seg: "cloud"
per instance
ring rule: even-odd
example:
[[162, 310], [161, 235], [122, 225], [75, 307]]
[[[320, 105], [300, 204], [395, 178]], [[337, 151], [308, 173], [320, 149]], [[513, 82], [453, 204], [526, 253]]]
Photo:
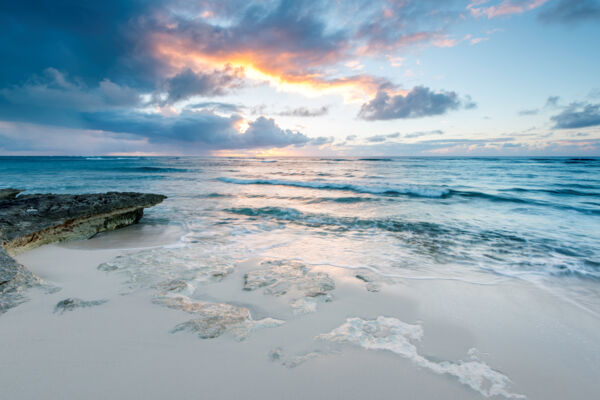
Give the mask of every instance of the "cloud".
[[121, 1], [109, 0], [94, 2], [84, 2], [31, 0], [26, 2], [10, 2], [3, 5], [0, 15], [0, 23], [3, 27], [0, 49], [3, 58], [12, 61], [0, 64], [0, 87], [23, 81], [47, 68], [52, 67], [78, 77], [87, 85], [96, 84], [100, 76], [116, 83], [136, 88], [154, 88], [157, 76], [165, 71], [163, 62], [152, 58], [146, 34], [150, 27], [148, 16], [162, 5], [159, 1], [152, 3], [142, 0]]
[[224, 148], [245, 148], [272, 147], [286, 147], [290, 145], [303, 145], [309, 143], [309, 138], [302, 133], [281, 128], [276, 124], [274, 120], [263, 117], [260, 117], [250, 124], [249, 128], [243, 134], [236, 137], [240, 144], [233, 143]]
[[433, 130], [429, 131], [421, 131], [409, 133], [404, 135], [403, 137], [406, 138], [416, 138], [424, 136], [435, 135], [442, 135], [444, 132], [441, 130]]
[[342, 3], [335, 0], [326, 0], [319, 2], [304, 0], [252, 1], [244, 2], [227, 0], [222, 2], [199, 2], [193, 12], [189, 8], [191, 4], [182, 2], [187, 8], [160, 14], [148, 35], [153, 55], [174, 69], [189, 68], [196, 72], [228, 64], [244, 69], [248, 78], [268, 81], [272, 85], [289, 90], [331, 90], [360, 92], [361, 96], [372, 97], [376, 91], [376, 77], [365, 75], [348, 77], [330, 73], [333, 67], [356, 61], [359, 56], [381, 57], [405, 47], [422, 44], [451, 46], [457, 42], [448, 38], [445, 31], [450, 24], [460, 19], [460, 10], [454, 7], [455, 1], [439, 2], [410, 0], [400, 2], [394, 1], [374, 2], [367, 0], [349, 0]]
[[305, 117], [317, 117], [326, 115], [329, 111], [329, 106], [324, 106], [314, 109], [309, 109], [305, 107], [301, 107], [289, 110], [283, 111], [276, 115], [282, 116]]
[[242, 119], [238, 116], [224, 117], [208, 112], [197, 112], [185, 111], [176, 116], [165, 116], [158, 114], [127, 112], [85, 113], [81, 115], [82, 121], [80, 128], [105, 131], [113, 133], [119, 133], [142, 138], [152, 144], [164, 144], [187, 153], [204, 152], [208, 150], [229, 149], [249, 149], [265, 147], [286, 147], [292, 145], [300, 146], [308, 143], [311, 139], [299, 132], [281, 128], [271, 119], [260, 117], [253, 121], [248, 121], [248, 129], [241, 134], [236, 128], [237, 124]]
[[436, 46], [451, 46], [455, 44], [453, 40], [445, 37], [445, 32], [450, 25], [461, 18], [461, 10], [455, 1], [438, 2], [434, 1], [395, 1], [375, 2], [368, 0], [356, 0], [344, 2], [344, 7], [337, 11], [342, 19], [353, 25], [354, 34], [352, 37], [357, 46], [356, 50], [357, 54], [370, 55], [380, 53], [387, 55], [407, 47], [419, 44], [430, 44]]
[[521, 116], [527, 116], [536, 115], [539, 113], [539, 109], [525, 109], [527, 110], [522, 110], [518, 112], [518, 115]]
[[390, 139], [395, 139], [400, 137], [409, 139], [418, 138], [423, 136], [434, 135], [440, 135], [444, 133], [442, 130], [432, 130], [430, 131], [420, 131], [403, 134], [396, 132], [391, 134], [383, 135], [376, 135], [370, 136], [365, 139], [366, 142], [375, 143], [380, 143], [388, 141]]
[[330, 144], [334, 142], [334, 138], [332, 137], [327, 137], [321, 136], [310, 140], [309, 143], [310, 144], [316, 146], [321, 146], [326, 144]]
[[349, 156], [377, 155], [382, 156], [438, 156], [442, 155], [465, 156], [517, 155], [522, 156], [543, 155], [570, 156], [577, 154], [596, 156], [600, 150], [600, 139], [587, 138], [583, 139], [549, 140], [539, 137], [528, 142], [519, 142], [516, 137], [509, 136], [505, 137], [494, 137], [486, 139], [447, 139], [425, 140], [410, 142], [395, 142], [371, 143], [355, 145], [343, 144], [342, 154]]
[[560, 98], [559, 96], [549, 96], [547, 99], [545, 106], [546, 107], [557, 107], [559, 102]]
[[27, 107], [74, 108], [89, 110], [105, 109], [121, 107], [136, 107], [142, 104], [141, 95], [135, 90], [126, 86], [120, 86], [107, 79], [100, 81], [96, 87], [89, 87], [80, 80], [71, 78], [65, 74], [53, 68], [47, 68], [41, 76], [34, 76], [21, 85], [14, 85], [0, 90], [0, 99], [13, 104], [18, 104]]
[[[281, 128], [271, 119], [260, 117], [253, 121], [245, 121], [248, 127], [244, 133], [240, 133], [238, 127], [243, 118], [235, 112], [234, 106], [223, 103], [200, 103], [183, 110], [180, 114], [165, 115], [145, 110], [152, 103], [143, 103], [141, 95], [131, 88], [117, 85], [105, 79], [94, 87], [88, 87], [77, 79], [72, 78], [54, 69], [48, 69], [42, 77], [35, 77], [25, 83], [0, 90], [0, 120], [62, 127], [74, 130], [103, 131], [110, 135], [119, 135], [153, 144], [163, 144], [185, 151], [204, 151], [210, 149], [238, 149], [264, 147], [282, 147], [307, 144], [311, 139], [302, 133]], [[215, 109], [229, 108], [232, 114], [226, 117], [215, 113]]]
[[186, 106], [187, 109], [194, 110], [207, 110], [215, 112], [233, 113], [237, 113], [241, 111], [245, 107], [235, 104], [219, 102], [201, 102], [199, 103], [191, 104]]
[[518, 111], [518, 116], [526, 116], [537, 115], [543, 112], [547, 112], [553, 109], [560, 108], [559, 104], [560, 98], [559, 96], [549, 96], [546, 101], [543, 107], [538, 108], [526, 109]]
[[9, 2], [0, 17], [4, 35], [0, 41], [0, 54], [12, 62], [0, 64], [0, 87], [20, 82], [50, 66], [78, 77], [88, 86], [96, 85], [100, 77], [119, 85], [150, 93], [158, 93], [157, 97], [170, 104], [196, 95], [217, 96], [244, 85], [246, 80], [264, 81], [280, 89], [310, 93], [329, 91], [343, 94], [346, 99], [364, 101], [375, 96], [382, 79], [368, 74], [345, 76], [334, 71], [336, 67], [364, 56], [383, 57], [406, 46], [437, 43], [447, 35], [446, 29], [461, 17], [455, 1], [439, 2], [418, 0], [373, 2], [368, 0], [325, 1], [293, 0], [255, 1], [225, 0], [219, 2], [176, 0], [158, 0], [150, 2], [144, 0], [85, 2], [74, 5], [70, 2], [33, 0], [28, 2]]
[[227, 67], [221, 71], [216, 70], [208, 73], [196, 73], [189, 68], [180, 72], [166, 81], [167, 103], [175, 103], [189, 98], [195, 96], [204, 96], [208, 97], [224, 95], [229, 89], [242, 87], [243, 81], [243, 71], [239, 68]]
[[360, 118], [368, 120], [383, 120], [396, 119], [417, 118], [444, 114], [449, 111], [458, 109], [462, 107], [471, 108], [475, 105], [470, 101], [463, 103], [456, 92], [446, 91], [435, 92], [428, 88], [423, 86], [417, 86], [405, 95], [399, 94], [389, 94], [384, 90], [380, 90], [374, 99], [367, 103], [363, 104], [359, 113]]
[[368, 137], [365, 140], [368, 142], [376, 143], [379, 142], [384, 142], [387, 140], [387, 136], [385, 135], [376, 135]]
[[591, 99], [599, 99], [600, 97], [600, 88], [594, 88], [592, 89], [591, 89], [587, 97]]
[[120, 86], [107, 79], [102, 80], [94, 86], [88, 86], [80, 79], [74, 79], [55, 69], [48, 67], [41, 76], [34, 76], [21, 85], [14, 85], [0, 89], [0, 119], [36, 123], [45, 123], [56, 126], [69, 126], [74, 127], [81, 126], [83, 113], [104, 112], [112, 112], [127, 109], [136, 109], [146, 105], [137, 91], [127, 86]]
[[546, 3], [549, 0], [503, 0], [499, 1], [485, 0], [473, 0], [467, 7], [471, 14], [476, 17], [485, 16], [490, 19], [502, 16], [517, 14], [521, 14], [539, 7]]
[[573, 24], [581, 22], [596, 21], [600, 20], [600, 2], [597, 0], [560, 0], [554, 2], [539, 14], [539, 19], [545, 22], [555, 22], [569, 24]]
[[322, 7], [314, 2], [284, 0], [277, 2], [251, 2], [240, 4], [236, 10], [210, 9], [217, 13], [227, 12], [223, 15], [229, 23], [219, 24], [220, 18], [186, 18], [187, 13], [168, 15], [168, 23], [163, 27], [159, 26], [150, 36], [155, 56], [164, 59], [176, 68], [182, 64], [191, 67], [200, 64], [215, 66], [229, 63], [253, 71], [259, 72], [264, 76], [281, 77], [288, 81], [305, 80], [314, 68], [335, 63], [344, 58], [347, 50], [348, 33], [339, 29], [329, 29], [323, 19], [319, 18]]
[[557, 129], [565, 129], [582, 128], [600, 125], [600, 103], [596, 104], [584, 103], [572, 103], [560, 113], [550, 118], [555, 123], [554, 128]]

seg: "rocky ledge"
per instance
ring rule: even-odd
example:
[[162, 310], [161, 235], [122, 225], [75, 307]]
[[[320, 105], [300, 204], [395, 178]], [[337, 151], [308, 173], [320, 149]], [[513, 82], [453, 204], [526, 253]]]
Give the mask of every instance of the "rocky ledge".
[[162, 195], [130, 192], [113, 192], [98, 194], [71, 195], [67, 194], [34, 194], [17, 196], [21, 191], [17, 189], [0, 189], [0, 313], [18, 303], [16, 298], [24, 288], [36, 283], [39, 280], [11, 257], [23, 251], [48, 243], [68, 240], [89, 238], [100, 232], [116, 229], [136, 223], [142, 218], [144, 208], [150, 207], [162, 202], [166, 197]]

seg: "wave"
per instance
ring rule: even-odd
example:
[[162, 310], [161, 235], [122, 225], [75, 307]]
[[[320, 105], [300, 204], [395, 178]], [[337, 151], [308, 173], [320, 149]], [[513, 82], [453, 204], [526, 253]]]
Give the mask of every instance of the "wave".
[[286, 222], [302, 226], [321, 229], [334, 233], [376, 231], [383, 231], [392, 234], [410, 248], [428, 257], [433, 257], [437, 263], [458, 261], [477, 264], [481, 268], [508, 276], [524, 275], [534, 275], [564, 277], [576, 277], [582, 279], [600, 280], [600, 261], [593, 249], [584, 245], [576, 246], [542, 237], [528, 238], [513, 232], [500, 229], [490, 230], [467, 226], [463, 227], [447, 225], [425, 221], [409, 221], [396, 218], [377, 218], [367, 219], [302, 212], [293, 208], [263, 207], [261, 208], [228, 208], [225, 212], [254, 218], [269, 219]]
[[574, 163], [572, 164], [585, 163], [594, 162], [598, 161], [598, 159], [592, 158], [571, 158], [564, 161], [565, 163], [569, 164]]
[[230, 198], [235, 196], [231, 194], [220, 193], [212, 192], [214, 193], [202, 194], [193, 197], [200, 198]]
[[[467, 191], [438, 187], [431, 187], [415, 185], [397, 185], [383, 186], [361, 185], [339, 182], [315, 181], [299, 181], [268, 179], [243, 179], [222, 177], [217, 179], [223, 182], [244, 185], [270, 185], [300, 187], [313, 189], [349, 191], [368, 194], [390, 196], [407, 196], [431, 198], [442, 198], [457, 197], [482, 199], [493, 202], [504, 202], [534, 206], [548, 207], [579, 212], [586, 214], [600, 215], [600, 209], [578, 207], [515, 196], [494, 194], [476, 191]], [[559, 190], [539, 190], [557, 195], [586, 196], [598, 196], [598, 193], [583, 192], [570, 189]], [[517, 188], [509, 190], [516, 192], [536, 191], [526, 189]], [[358, 200], [352, 199], [346, 202], [355, 202]], [[336, 200], [341, 203], [345, 200]]]
[[101, 161], [118, 160], [138, 160], [141, 158], [137, 157], [85, 157], [85, 160], [91, 160], [98, 161], [103, 160]]
[[555, 195], [580, 196], [593, 196], [595, 197], [600, 196], [600, 192], [591, 192], [583, 191], [572, 189], [536, 189], [514, 188], [509, 189], [503, 189], [502, 191], [506, 192], [533, 193], [545, 193]]
[[109, 169], [113, 171], [124, 172], [128, 172], [161, 173], [172, 173], [183, 172], [187, 172], [190, 170], [179, 168], [167, 167], [140, 166], [142, 167], [121, 167]]
[[344, 203], [359, 203], [364, 202], [377, 201], [377, 198], [369, 197], [318, 197], [308, 201], [308, 204], [312, 204], [329, 202]]
[[227, 208], [224, 211], [240, 215], [253, 217], [274, 218], [279, 220], [292, 222], [313, 227], [333, 227], [337, 230], [347, 230], [378, 229], [393, 232], [408, 232], [417, 234], [434, 235], [449, 234], [456, 233], [457, 229], [449, 229], [439, 224], [422, 221], [402, 221], [390, 218], [384, 219], [364, 219], [348, 217], [336, 217], [324, 214], [308, 214], [292, 208], [269, 207], [253, 208], [242, 208]]
[[359, 161], [363, 161], [380, 162], [389, 162], [394, 161], [393, 159], [389, 158], [360, 158]]
[[[454, 196], [458, 196], [466, 198], [477, 198], [487, 200], [493, 202], [504, 202], [534, 206], [545, 207], [549, 207], [561, 210], [567, 210], [579, 212], [585, 214], [600, 215], [600, 209], [594, 209], [578, 207], [562, 204], [557, 204], [550, 202], [519, 197], [505, 196], [475, 191], [463, 191], [450, 189], [447, 197]], [[564, 191], [560, 194], [566, 195], [569, 191]], [[594, 196], [594, 194], [584, 194], [590, 196]]]
[[317, 189], [351, 191], [359, 193], [394, 196], [405, 195], [419, 197], [440, 198], [446, 196], [451, 192], [446, 188], [429, 187], [414, 185], [374, 186], [360, 185], [338, 182], [312, 181], [293, 181], [281, 180], [259, 179], [242, 179], [221, 177], [216, 179], [222, 182], [245, 185], [253, 184], [260, 185], [268, 185], [287, 186]]

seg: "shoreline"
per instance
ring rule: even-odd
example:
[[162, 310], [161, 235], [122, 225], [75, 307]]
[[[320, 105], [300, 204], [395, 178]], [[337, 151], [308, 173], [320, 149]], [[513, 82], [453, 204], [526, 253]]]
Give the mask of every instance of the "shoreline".
[[[282, 325], [252, 332], [241, 341], [229, 332], [213, 339], [201, 339], [191, 332], [173, 332], [173, 328], [190, 317], [185, 311], [163, 307], [153, 302], [154, 288], [131, 285], [127, 270], [108, 272], [97, 270], [98, 265], [139, 250], [106, 248], [114, 236], [148, 243], [152, 235], [139, 235], [134, 231], [115, 231], [79, 244], [93, 244], [94, 249], [52, 243], [19, 255], [17, 259], [47, 281], [63, 289], [50, 294], [38, 289], [30, 290], [30, 301], [3, 314], [0, 334], [3, 338], [0, 382], [12, 399], [30, 398], [45, 393], [47, 397], [114, 398], [160, 398], [177, 392], [183, 396], [269, 398], [387, 398], [410, 393], [421, 398], [482, 398], [482, 395], [453, 375], [435, 373], [411, 359], [387, 350], [370, 350], [349, 342], [337, 343], [316, 338], [341, 327], [348, 317], [373, 320], [382, 315], [423, 328], [423, 339], [414, 341], [420, 355], [434, 363], [476, 359], [511, 380], [502, 388], [507, 394], [548, 399], [593, 397], [600, 358], [599, 321], [525, 282], [511, 280], [483, 287], [462, 282], [441, 282], [401, 280], [391, 283], [380, 282], [379, 292], [366, 290], [367, 282], [357, 279], [354, 271], [311, 266], [311, 273], [326, 272], [335, 282], [332, 301], [319, 303], [315, 312], [295, 315], [286, 296], [270, 296], [261, 290], [243, 291], [244, 275], [258, 268], [259, 260], [248, 259], [237, 264], [224, 279], [200, 284], [189, 297], [195, 301], [218, 301], [249, 308], [253, 318], [271, 317], [285, 321]], [[52, 312], [57, 303], [66, 298], [80, 298], [86, 301], [107, 300], [105, 304], [61, 313]], [[31, 374], [40, 378], [36, 385], [24, 384]], [[49, 360], [58, 360], [60, 368], [50, 368]], [[97, 378], [103, 376], [101, 392]]]

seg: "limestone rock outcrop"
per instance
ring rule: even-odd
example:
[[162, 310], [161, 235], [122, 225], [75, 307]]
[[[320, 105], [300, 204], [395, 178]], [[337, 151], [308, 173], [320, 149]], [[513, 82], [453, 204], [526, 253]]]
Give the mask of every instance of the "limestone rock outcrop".
[[45, 244], [59, 241], [89, 238], [100, 232], [116, 229], [136, 223], [142, 218], [144, 208], [150, 207], [162, 202], [166, 197], [162, 195], [130, 192], [111, 192], [100, 194], [83, 194], [79, 195], [63, 194], [43, 194], [17, 195], [22, 191], [17, 189], [0, 189], [0, 314], [23, 301], [22, 291], [39, 283], [39, 279], [11, 257], [26, 250]]

